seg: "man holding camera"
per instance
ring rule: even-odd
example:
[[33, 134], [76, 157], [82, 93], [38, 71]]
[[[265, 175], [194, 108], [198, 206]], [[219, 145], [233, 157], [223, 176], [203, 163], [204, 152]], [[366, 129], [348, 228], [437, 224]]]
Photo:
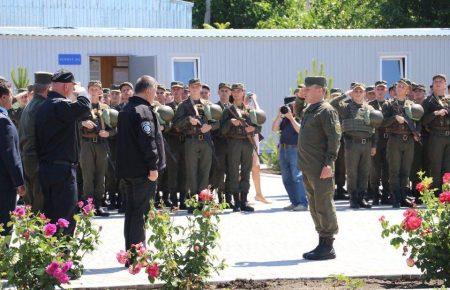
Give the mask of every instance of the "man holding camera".
[[279, 160], [282, 178], [284, 186], [288, 194], [291, 204], [283, 209], [285, 210], [302, 211], [308, 210], [308, 204], [303, 184], [301, 178], [301, 173], [298, 168], [298, 157], [297, 152], [298, 134], [300, 130], [300, 124], [295, 119], [293, 114], [294, 108], [294, 102], [297, 97], [288, 97], [284, 99], [285, 105], [281, 107], [277, 116], [272, 125], [272, 130], [275, 132], [280, 132], [279, 155]]

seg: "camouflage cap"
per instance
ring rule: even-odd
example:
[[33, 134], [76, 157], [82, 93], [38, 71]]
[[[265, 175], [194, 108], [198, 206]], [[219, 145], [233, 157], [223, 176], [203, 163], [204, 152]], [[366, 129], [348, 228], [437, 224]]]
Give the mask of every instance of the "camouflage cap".
[[350, 88], [353, 90], [356, 88], [361, 88], [363, 90], [367, 89], [366, 88], [364, 84], [362, 83], [354, 82], [352, 87]]
[[411, 86], [411, 81], [405, 78], [401, 78], [398, 82], [398, 83], [402, 83], [408, 86]]
[[210, 90], [210, 87], [206, 84], [202, 84], [202, 89], [205, 89]]
[[166, 91], [167, 90], [163, 84], [158, 84], [157, 87], [157, 89]]
[[367, 92], [365, 93], [374, 92], [374, 87], [372, 86], [368, 86], [369, 87], [366, 87], [365, 91]]
[[199, 78], [192, 78], [194, 79], [190, 79], [189, 82], [189, 86], [199, 84], [201, 85], [201, 82]]
[[305, 84], [300, 84], [296, 87], [300, 89], [302, 88], [305, 88]]
[[445, 80], [446, 82], [447, 80], [446, 75], [444, 74], [437, 74], [435, 75], [434, 75], [432, 79], [433, 81], [437, 78], [441, 78]]
[[183, 82], [177, 81], [172, 81], [171, 84], [171, 88], [177, 87], [182, 88], [184, 88], [184, 86]]
[[245, 87], [244, 86], [242, 83], [233, 83], [231, 89], [234, 90], [239, 89], [244, 90]]
[[323, 87], [326, 87], [327, 85], [327, 81], [325, 77], [319, 76], [312, 76], [310, 77], [306, 77], [305, 80], [305, 86], [307, 87], [311, 86], [316, 85]]
[[375, 82], [375, 87], [382, 86], [387, 87], [387, 82], [384, 80], [380, 80]]
[[133, 84], [130, 82], [124, 82], [120, 84], [119, 88], [120, 90], [125, 86], [127, 86], [131, 88], [132, 89], [134, 89]]
[[49, 72], [40, 72], [40, 71], [34, 73], [34, 82], [35, 84], [44, 85], [50, 85], [52, 81], [52, 78], [53, 74]]
[[333, 88], [330, 90], [330, 94], [341, 93], [343, 93], [342, 89], [338, 88]]
[[101, 81], [97, 80], [91, 80], [90, 82], [89, 80], [88, 87], [89, 88], [93, 86], [100, 87], [98, 88], [102, 89], [102, 85]]
[[426, 89], [424, 85], [422, 84], [416, 84], [416, 85], [413, 89], [413, 91], [422, 90], [422, 91], [426, 92]]
[[220, 84], [219, 82], [219, 90], [225, 87], [231, 90], [231, 85], [228, 83], [221, 82]]
[[111, 87], [111, 92], [120, 92], [119, 85], [115, 84], [114, 83]]
[[103, 94], [108, 94], [112, 91], [108, 88], [103, 88], [102, 92], [103, 90]]

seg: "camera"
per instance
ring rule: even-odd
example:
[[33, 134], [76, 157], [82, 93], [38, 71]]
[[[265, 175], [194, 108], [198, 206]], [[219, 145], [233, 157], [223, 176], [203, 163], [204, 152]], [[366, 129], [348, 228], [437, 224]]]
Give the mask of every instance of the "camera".
[[287, 114], [290, 110], [288, 106], [286, 105], [284, 105], [280, 107], [280, 113], [283, 115]]

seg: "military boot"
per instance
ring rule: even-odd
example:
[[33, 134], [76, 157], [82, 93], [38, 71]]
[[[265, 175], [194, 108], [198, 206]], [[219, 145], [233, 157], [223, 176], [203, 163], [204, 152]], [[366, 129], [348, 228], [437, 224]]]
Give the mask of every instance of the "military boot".
[[408, 188], [402, 188], [401, 193], [401, 198], [400, 203], [402, 207], [413, 207], [415, 198], [411, 196], [410, 195], [410, 189]]
[[346, 195], [347, 191], [341, 186], [338, 186], [335, 191], [335, 194], [334, 199], [337, 200], [346, 200], [349, 198]]
[[233, 208], [233, 212], [240, 212], [241, 210], [240, 194], [238, 193], [233, 193], [234, 204]]
[[333, 246], [334, 240], [334, 238], [330, 237], [324, 237], [322, 242], [316, 250], [306, 255], [305, 259], [310, 260], [322, 260], [335, 259], [336, 257], [335, 251]]
[[323, 242], [323, 238], [319, 236], [319, 242], [317, 246], [312, 250], [308, 252], [304, 253], [303, 254], [303, 258], [306, 259], [306, 256], [316, 251], [317, 251], [317, 250]]
[[391, 205], [391, 201], [389, 191], [387, 189], [383, 189], [382, 191], [381, 200], [381, 205]]
[[357, 209], [359, 209], [360, 208], [359, 197], [357, 193], [356, 192], [352, 192], [350, 195], [350, 208]]
[[229, 208], [233, 208], [232, 197], [232, 195], [228, 193], [225, 193], [225, 202], [227, 203], [228, 207]]
[[169, 192], [165, 191], [162, 194], [162, 200], [164, 204], [165, 207], [172, 208], [172, 201], [171, 203], [169, 196], [170, 198]]
[[396, 190], [395, 189], [392, 193], [391, 197], [392, 201], [392, 207], [395, 208], [400, 208], [400, 204], [401, 196], [400, 192]]
[[241, 193], [241, 201], [240, 199], [241, 205], [241, 211], [250, 212], [254, 212], [254, 208], [248, 205], [247, 198], [248, 193]]
[[95, 214], [96, 216], [107, 217], [109, 217], [110, 214], [102, 208], [102, 201], [100, 200], [96, 200], [94, 201], [95, 211], [96, 209]]
[[358, 198], [359, 196], [358, 200], [360, 207], [368, 209], [369, 209], [373, 206], [365, 199], [365, 192], [360, 192]]
[[179, 209], [182, 210], [186, 210], [187, 208], [186, 203], [185, 205], [186, 193], [184, 192], [180, 192], [179, 205]]
[[170, 194], [169, 192], [170, 201], [172, 205], [172, 209], [177, 208], [178, 206], [178, 202], [177, 193], [175, 192], [171, 192]]

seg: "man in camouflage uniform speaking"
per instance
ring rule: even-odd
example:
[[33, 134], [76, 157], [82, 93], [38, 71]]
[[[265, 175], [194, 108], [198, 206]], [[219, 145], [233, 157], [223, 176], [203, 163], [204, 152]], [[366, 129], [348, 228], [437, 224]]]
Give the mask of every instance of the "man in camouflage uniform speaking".
[[298, 164], [303, 174], [303, 181], [306, 189], [310, 207], [310, 212], [314, 222], [316, 230], [319, 235], [319, 245], [313, 250], [303, 254], [304, 258], [310, 260], [320, 260], [333, 259], [336, 257], [333, 245], [334, 240], [333, 236], [338, 233], [338, 227], [335, 208], [333, 199], [334, 191], [334, 180], [333, 173], [334, 163], [337, 157], [341, 135], [341, 129], [337, 112], [329, 103], [324, 101], [326, 90], [326, 79], [323, 77], [307, 77], [305, 80], [306, 92], [306, 101], [309, 105], [305, 110], [301, 125], [298, 144], [299, 152]]

